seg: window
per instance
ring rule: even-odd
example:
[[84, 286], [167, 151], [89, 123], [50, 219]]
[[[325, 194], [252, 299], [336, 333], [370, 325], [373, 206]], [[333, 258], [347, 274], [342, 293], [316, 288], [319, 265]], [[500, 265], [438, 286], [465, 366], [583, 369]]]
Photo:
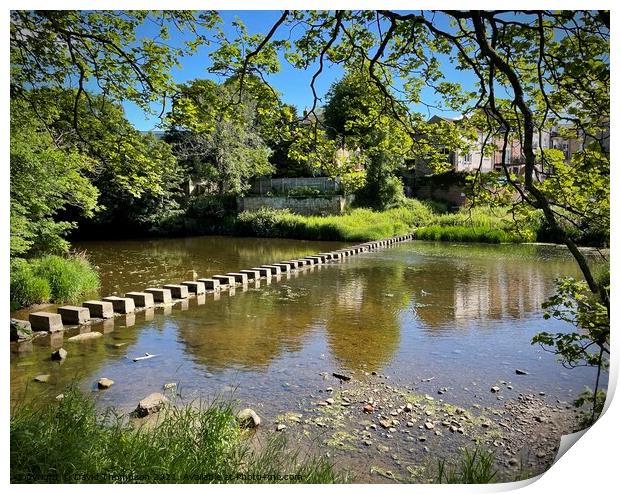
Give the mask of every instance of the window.
[[467, 163], [471, 163], [472, 159], [472, 154], [470, 153], [466, 153], [464, 157], [464, 162]]

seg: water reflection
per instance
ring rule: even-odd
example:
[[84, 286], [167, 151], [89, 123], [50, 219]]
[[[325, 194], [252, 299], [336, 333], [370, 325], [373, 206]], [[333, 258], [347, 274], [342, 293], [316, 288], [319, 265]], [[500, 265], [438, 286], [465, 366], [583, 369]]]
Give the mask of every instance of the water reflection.
[[[11, 345], [11, 391], [18, 395], [29, 387], [29, 392], [53, 397], [78, 376], [90, 383], [101, 372], [122, 380], [105, 394], [107, 399], [126, 400], [142, 393], [145, 386], [154, 391], [173, 378], [186, 383], [191, 392], [200, 393], [216, 386], [208, 375], [214, 375], [237, 382], [246, 380], [265, 397], [279, 394], [282, 368], [301, 385], [329, 367], [352, 372], [388, 369], [396, 375], [409, 376], [414, 366], [429, 367], [443, 361], [430, 354], [439, 351], [450, 354], [452, 359], [438, 370], [452, 383], [465, 379], [463, 368], [473, 373], [503, 366], [507, 355], [520, 355], [533, 365], [547, 366], [537, 374], [548, 377], [550, 386], [564, 378], [557, 373], [557, 364], [551, 356], [545, 361], [529, 344], [530, 333], [541, 329], [541, 304], [553, 290], [553, 280], [557, 275], [579, 274], [570, 257], [556, 248], [516, 246], [502, 247], [451, 246], [443, 244], [412, 243], [349, 259], [344, 263], [308, 268], [294, 275], [283, 275], [268, 281], [210, 294], [100, 322], [86, 328], [104, 333], [105, 337], [81, 344], [67, 343], [65, 339], [81, 329], [35, 341], [35, 345]], [[52, 348], [64, 345], [70, 355], [62, 368], [48, 358]], [[50, 386], [33, 385], [31, 378], [43, 372], [52, 375]], [[157, 354], [161, 357], [130, 367], [133, 355]], [[144, 254], [154, 251], [165, 257], [178, 250], [175, 242], [167, 255], [163, 246], [148, 245]], [[220, 270], [229, 272], [266, 262], [254, 260]], [[238, 257], [251, 257], [251, 248], [237, 244], [235, 252]], [[174, 268], [180, 271], [189, 268], [181, 262]], [[219, 381], [218, 386], [232, 384], [228, 381]], [[158, 276], [170, 269], [167, 263]], [[300, 255], [280, 256], [267, 261]], [[454, 349], [471, 349], [452, 354]], [[275, 252], [263, 245], [264, 252]], [[481, 353], [486, 367], [480, 365]]]

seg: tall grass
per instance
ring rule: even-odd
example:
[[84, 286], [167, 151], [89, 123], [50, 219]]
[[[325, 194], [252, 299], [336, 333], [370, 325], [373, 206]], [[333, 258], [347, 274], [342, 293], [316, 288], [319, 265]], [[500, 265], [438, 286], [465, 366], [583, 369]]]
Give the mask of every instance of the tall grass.
[[429, 222], [433, 216], [433, 212], [430, 207], [418, 201], [407, 201], [406, 205], [380, 212], [362, 208], [356, 208], [345, 214], [337, 216], [302, 216], [286, 210], [274, 210], [264, 209], [254, 212], [246, 211], [239, 214], [236, 224], [236, 233], [240, 235], [264, 237], [280, 237], [319, 240], [363, 241], [380, 239], [387, 237], [411, 232], [414, 227]]
[[246, 436], [237, 424], [231, 403], [214, 403], [207, 407], [168, 407], [161, 411], [156, 422], [135, 426], [112, 409], [98, 415], [93, 400], [72, 389], [61, 402], [40, 407], [20, 403], [12, 412], [10, 426], [11, 481], [17, 483], [27, 482], [76, 483], [224, 483], [294, 482], [315, 483], [343, 482], [346, 478], [336, 472], [327, 460], [310, 456], [302, 457], [299, 452], [289, 450], [282, 435], [275, 435], [259, 448], [251, 448]]
[[417, 228], [417, 238], [428, 240], [496, 243], [533, 241], [537, 238], [535, 230], [530, 224], [518, 231], [506, 209], [493, 209], [485, 207], [479, 207], [454, 213], [438, 214], [437, 209], [426, 203], [409, 199], [401, 206], [383, 211], [358, 208], [340, 216], [304, 216], [285, 210], [276, 210], [264, 209], [254, 212], [245, 211], [238, 215], [234, 232], [239, 235], [265, 237], [280, 237], [319, 240], [368, 241], [411, 232]]
[[15, 309], [36, 303], [51, 302], [74, 302], [86, 295], [95, 291], [99, 286], [99, 275], [88, 261], [84, 255], [75, 254], [69, 257], [63, 257], [52, 255], [30, 260], [16, 259], [11, 261], [11, 279], [10, 283], [11, 309]]
[[466, 448], [461, 451], [461, 455], [458, 461], [455, 465], [446, 465], [444, 460], [439, 460], [438, 465], [436, 482], [446, 484], [487, 484], [493, 482], [497, 475], [497, 471], [494, 467], [495, 458], [493, 454], [478, 447], [472, 450]]

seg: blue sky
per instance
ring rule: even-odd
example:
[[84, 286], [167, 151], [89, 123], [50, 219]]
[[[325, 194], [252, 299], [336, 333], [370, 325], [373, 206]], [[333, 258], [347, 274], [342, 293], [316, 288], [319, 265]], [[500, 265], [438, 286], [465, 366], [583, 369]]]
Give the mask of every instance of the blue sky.
[[[300, 112], [306, 107], [311, 107], [313, 98], [310, 86], [311, 77], [316, 70], [316, 65], [304, 71], [297, 69], [281, 58], [281, 72], [267, 76], [270, 84], [279, 91], [284, 102], [296, 106]], [[235, 17], [240, 18], [246, 26], [249, 34], [267, 33], [280, 16], [281, 11], [219, 11], [223, 21], [221, 27], [231, 40], [236, 34], [232, 22]], [[213, 46], [201, 47], [198, 52], [181, 60], [182, 68], [172, 68], [172, 74], [175, 82], [183, 82], [199, 78], [217, 78], [206, 69], [210, 65], [209, 54], [214, 48]], [[150, 130], [158, 127], [159, 121], [158, 117], [146, 115], [140, 108], [130, 103], [124, 103], [124, 107], [128, 119], [138, 130]], [[326, 93], [333, 82], [344, 74], [340, 66], [326, 64], [322, 73], [315, 85], [320, 98]], [[475, 81], [473, 74], [458, 72], [444, 62], [444, 71], [449, 80], [460, 82], [465, 88], [472, 89]], [[138, 32], [138, 37], [157, 35], [155, 26], [143, 25]], [[184, 36], [177, 31], [171, 30], [172, 44], [178, 45], [183, 42]], [[431, 89], [426, 89], [423, 95], [426, 102], [433, 103], [435, 99]], [[414, 109], [428, 115], [429, 111], [423, 104]], [[284, 26], [280, 28], [284, 33], [288, 27]], [[447, 116], [456, 116], [452, 113], [443, 113]], [[157, 114], [162, 109], [158, 107]]]

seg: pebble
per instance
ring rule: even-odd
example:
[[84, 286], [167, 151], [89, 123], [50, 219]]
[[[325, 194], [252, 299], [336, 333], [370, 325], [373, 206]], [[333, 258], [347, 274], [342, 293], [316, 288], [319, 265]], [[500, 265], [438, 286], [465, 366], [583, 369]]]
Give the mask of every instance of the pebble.
[[277, 431], [281, 431], [286, 429], [288, 427], [284, 424], [280, 423], [281, 424], [277, 424], [276, 429]]
[[333, 405], [334, 404], [334, 400], [333, 398], [329, 398], [324, 401], [329, 405]]
[[412, 422], [410, 421], [406, 423], [407, 427], [414, 427], [415, 424]]
[[500, 391], [500, 389], [498, 386], [494, 386], [490, 388], [492, 393], [496, 393]]
[[34, 381], [42, 383], [46, 383], [49, 381], [50, 377], [50, 375], [48, 374], [41, 374], [43, 375], [39, 375], [34, 378]]
[[165, 390], [172, 389], [177, 387], [177, 383], [165, 383], [163, 387]]
[[435, 427], [434, 423], [430, 422], [427, 422], [423, 425], [425, 425], [426, 429], [434, 429]]

